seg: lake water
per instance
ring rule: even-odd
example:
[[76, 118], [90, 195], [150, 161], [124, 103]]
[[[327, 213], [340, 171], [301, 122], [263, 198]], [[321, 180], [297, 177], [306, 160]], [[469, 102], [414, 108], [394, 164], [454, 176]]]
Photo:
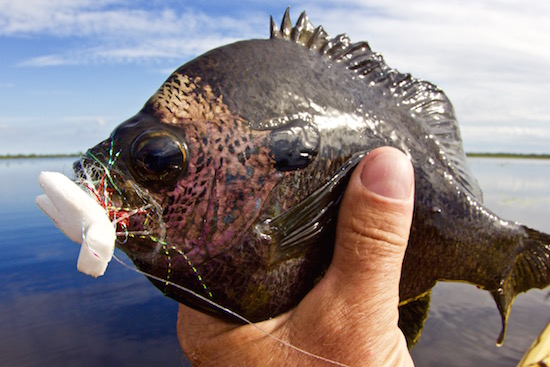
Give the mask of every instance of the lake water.
[[[142, 276], [112, 261], [105, 276], [95, 279], [79, 273], [76, 268], [79, 246], [68, 240], [34, 204], [34, 197], [42, 192], [36, 182], [38, 173], [44, 169], [70, 173], [73, 159], [24, 159], [20, 160], [0, 160], [0, 357], [0, 366], [149, 366], [153, 365], [184, 366], [188, 364], [178, 345], [175, 331], [177, 304], [163, 296]], [[430, 314], [420, 342], [412, 351], [417, 366], [475, 366], [479, 365], [514, 366], [534, 339], [550, 320], [550, 302], [547, 298], [549, 290], [534, 290], [517, 298], [511, 314], [507, 337], [503, 347], [497, 348], [494, 344], [500, 330], [500, 318], [495, 305], [489, 294], [467, 284], [441, 283], [434, 289]], [[505, 218], [517, 220], [537, 229], [550, 232], [550, 160], [476, 159], [471, 159], [471, 165], [484, 191], [487, 206]], [[122, 253], [117, 252], [117, 256], [126, 259]]]

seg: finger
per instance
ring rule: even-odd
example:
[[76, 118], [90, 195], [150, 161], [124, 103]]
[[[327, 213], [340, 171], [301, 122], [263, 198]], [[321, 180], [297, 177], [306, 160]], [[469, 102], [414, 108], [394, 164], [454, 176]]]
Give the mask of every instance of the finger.
[[411, 162], [404, 154], [394, 148], [380, 148], [373, 151], [361, 161], [351, 178], [340, 208], [333, 261], [329, 270], [337, 272], [340, 284], [354, 284], [356, 294], [373, 294], [376, 289], [384, 290], [380, 295], [389, 296], [388, 290], [392, 289], [392, 296], [397, 297], [401, 268], [410, 230], [414, 201], [414, 176]]

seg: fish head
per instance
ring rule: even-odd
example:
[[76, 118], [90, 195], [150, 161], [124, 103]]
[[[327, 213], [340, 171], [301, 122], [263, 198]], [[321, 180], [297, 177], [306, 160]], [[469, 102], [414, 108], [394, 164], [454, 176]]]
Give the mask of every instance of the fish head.
[[[153, 283], [168, 294], [168, 283], [173, 281], [207, 295], [210, 287], [206, 285], [205, 277], [216, 268], [218, 259], [240, 257], [244, 241], [248, 241], [252, 225], [258, 221], [270, 192], [285, 174], [278, 166], [270, 147], [270, 132], [250, 128], [247, 120], [231, 111], [220, 95], [215, 95], [210, 87], [197, 76], [190, 77], [181, 69], [174, 73], [150, 99], [139, 113], [118, 126], [109, 138], [90, 149], [74, 164], [77, 181], [94, 195], [117, 225], [117, 247], [124, 251], [139, 269], [165, 281]], [[260, 262], [262, 255], [258, 249], [258, 254], [249, 255], [248, 261]]]

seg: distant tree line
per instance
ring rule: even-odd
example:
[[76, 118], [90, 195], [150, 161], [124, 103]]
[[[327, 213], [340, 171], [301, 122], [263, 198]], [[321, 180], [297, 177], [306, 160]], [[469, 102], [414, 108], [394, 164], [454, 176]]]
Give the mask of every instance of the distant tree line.
[[17, 159], [38, 158], [59, 158], [78, 157], [82, 154], [79, 153], [68, 153], [64, 154], [12, 154], [0, 155], [0, 159]]
[[550, 159], [550, 154], [538, 154], [506, 153], [467, 153], [467, 157], [475, 157], [498, 158], [515, 158], [536, 159]]

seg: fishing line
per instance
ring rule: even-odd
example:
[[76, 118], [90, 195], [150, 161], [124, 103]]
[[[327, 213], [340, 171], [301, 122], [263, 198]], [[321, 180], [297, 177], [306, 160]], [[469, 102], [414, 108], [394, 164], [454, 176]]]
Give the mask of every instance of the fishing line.
[[113, 157], [113, 141], [111, 138], [111, 147], [109, 151], [109, 160], [106, 167], [89, 149], [86, 153], [86, 155], [90, 156], [101, 168], [103, 168], [104, 173], [106, 174], [115, 190], [122, 196], [122, 193], [114, 182], [110, 172], [110, 169], [116, 160], [120, 153], [120, 151], [118, 151]]
[[[124, 209], [115, 204], [112, 200], [113, 189], [117, 194], [120, 199], [124, 198], [122, 191], [114, 181], [113, 174], [111, 168], [121, 152], [113, 153], [112, 141], [109, 152], [109, 160], [106, 166], [90, 151], [86, 152], [86, 156], [92, 159], [91, 164], [84, 164], [85, 157], [81, 155], [80, 159], [81, 169], [76, 173], [80, 176], [75, 177], [75, 182], [92, 195], [103, 206], [114, 225], [120, 225], [123, 233], [127, 236], [128, 234], [126, 229], [127, 225], [126, 221], [133, 215], [138, 214], [145, 214], [144, 228], [148, 228], [148, 223], [151, 216], [156, 215], [158, 219], [158, 237], [163, 241], [166, 234], [166, 230], [165, 225], [162, 219], [162, 208], [152, 197], [135, 185], [131, 188], [135, 194], [144, 204], [136, 209], [130, 210]], [[150, 229], [139, 233], [149, 233]]]
[[345, 367], [350, 367], [352, 366], [317, 355], [299, 347], [295, 346], [265, 330], [243, 316], [227, 308], [222, 306], [192, 290], [180, 285], [148, 273], [129, 265], [115, 255], [113, 253], [113, 258], [124, 267], [147, 277], [160, 282], [164, 282], [185, 292], [198, 299], [207, 303], [217, 309], [234, 317], [256, 329], [268, 337], [285, 346], [310, 357], [336, 366]]

